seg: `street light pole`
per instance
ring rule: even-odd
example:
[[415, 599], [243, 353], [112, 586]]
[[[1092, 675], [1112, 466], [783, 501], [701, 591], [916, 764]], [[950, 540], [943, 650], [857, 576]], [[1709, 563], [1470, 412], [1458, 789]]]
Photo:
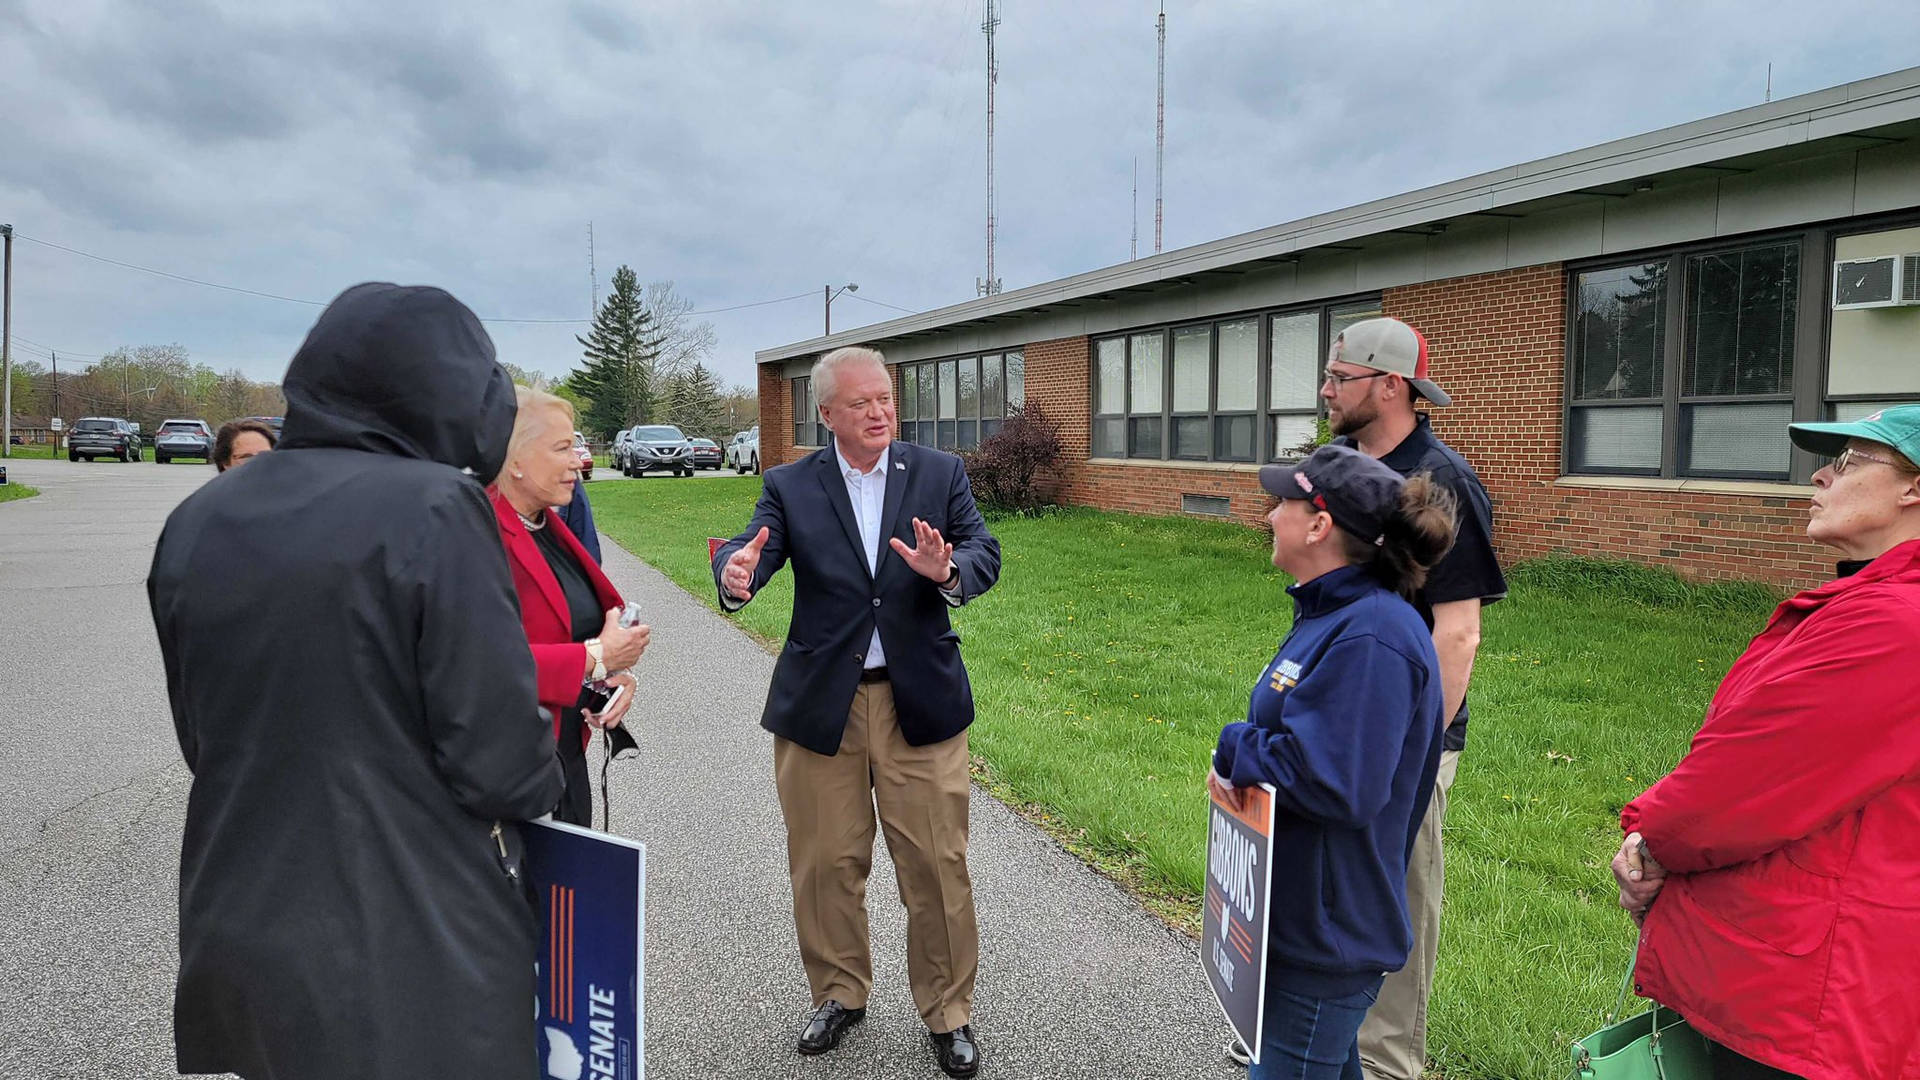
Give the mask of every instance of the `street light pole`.
[[839, 289], [834, 289], [829, 285], [823, 287], [824, 336], [831, 336], [831, 325], [830, 306], [834, 298], [842, 292], [857, 292], [858, 284], [850, 282]]
[[4, 294], [0, 307], [5, 311], [0, 317], [0, 387], [0, 450], [0, 457], [10, 457], [12, 437], [11, 368], [10, 345], [11, 319], [11, 257], [13, 242], [13, 227], [9, 224], [0, 224], [0, 236], [4, 241], [4, 284], [0, 289]]

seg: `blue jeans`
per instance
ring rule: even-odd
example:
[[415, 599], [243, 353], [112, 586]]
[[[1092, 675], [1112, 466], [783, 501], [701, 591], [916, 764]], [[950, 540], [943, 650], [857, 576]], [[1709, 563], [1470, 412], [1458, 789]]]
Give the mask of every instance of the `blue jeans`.
[[1371, 986], [1351, 995], [1328, 998], [1311, 997], [1269, 985], [1267, 991], [1260, 1062], [1249, 1067], [1249, 1080], [1363, 1080], [1357, 1044], [1358, 1030], [1377, 997], [1381, 983], [1377, 979]]

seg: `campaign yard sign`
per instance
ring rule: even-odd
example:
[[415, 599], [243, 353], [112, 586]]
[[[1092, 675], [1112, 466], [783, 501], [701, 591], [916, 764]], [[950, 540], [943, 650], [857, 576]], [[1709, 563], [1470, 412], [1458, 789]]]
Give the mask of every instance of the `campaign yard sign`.
[[643, 974], [645, 845], [620, 837], [549, 820], [524, 824], [527, 875], [541, 905], [542, 939], [536, 967], [536, 1023], [540, 1032], [540, 1076], [545, 1080], [644, 1080]]
[[1207, 979], [1232, 1028], [1258, 1063], [1262, 1036], [1274, 807], [1272, 786], [1264, 785], [1244, 789], [1244, 807], [1236, 812], [1214, 793], [1210, 800], [1206, 887], [1203, 921], [1202, 961]]

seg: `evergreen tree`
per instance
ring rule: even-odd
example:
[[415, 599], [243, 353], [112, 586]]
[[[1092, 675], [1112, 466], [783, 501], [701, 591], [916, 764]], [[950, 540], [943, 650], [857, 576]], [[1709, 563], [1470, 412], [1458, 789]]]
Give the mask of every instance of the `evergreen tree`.
[[671, 419], [686, 435], [712, 438], [718, 441], [726, 434], [720, 431], [726, 413], [718, 382], [703, 363], [696, 361], [691, 368], [671, 381]]
[[584, 348], [582, 367], [570, 373], [566, 386], [587, 402], [581, 428], [600, 438], [610, 438], [619, 429], [654, 420], [658, 388], [653, 384], [652, 370], [660, 345], [652, 320], [644, 306], [636, 275], [624, 264], [613, 275], [612, 292], [601, 307], [587, 336], [575, 338]]

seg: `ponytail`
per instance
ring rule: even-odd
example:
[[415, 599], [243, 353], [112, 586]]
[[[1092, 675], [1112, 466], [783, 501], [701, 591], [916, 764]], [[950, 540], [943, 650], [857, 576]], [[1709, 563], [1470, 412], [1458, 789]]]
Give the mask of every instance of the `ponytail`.
[[1425, 582], [1428, 571], [1450, 550], [1455, 540], [1457, 504], [1452, 491], [1434, 480], [1430, 473], [1423, 472], [1407, 479], [1402, 487], [1398, 509], [1385, 522], [1382, 542], [1376, 546], [1342, 531], [1349, 561], [1366, 566], [1382, 584], [1410, 601]]

